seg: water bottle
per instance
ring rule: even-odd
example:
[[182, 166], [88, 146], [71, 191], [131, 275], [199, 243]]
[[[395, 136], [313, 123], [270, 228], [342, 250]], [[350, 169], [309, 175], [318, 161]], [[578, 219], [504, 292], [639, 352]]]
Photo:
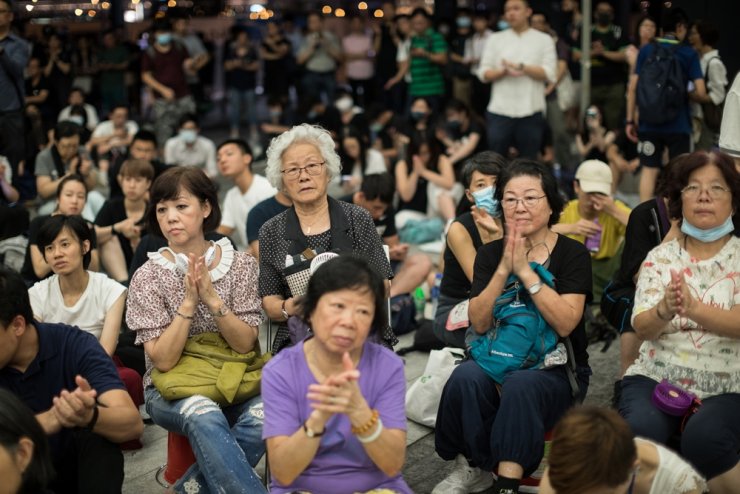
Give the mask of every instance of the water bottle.
[[[586, 238], [585, 243], [586, 248], [592, 253], [598, 252], [600, 248], [601, 238], [602, 233], [600, 228], [598, 232]], [[598, 227], [599, 225], [598, 217], [593, 221]]]
[[417, 321], [423, 319], [426, 300], [426, 296], [422, 287], [417, 287], [413, 295], [416, 312], [416, 317]]
[[441, 283], [443, 274], [438, 272], [435, 276], [434, 284], [431, 289], [432, 311], [432, 319], [436, 318], [436, 314], [439, 300], [440, 290]]

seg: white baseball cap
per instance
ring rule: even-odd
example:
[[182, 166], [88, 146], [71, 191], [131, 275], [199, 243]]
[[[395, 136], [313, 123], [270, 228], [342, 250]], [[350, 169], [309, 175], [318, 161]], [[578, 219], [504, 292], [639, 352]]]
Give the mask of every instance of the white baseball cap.
[[599, 193], [611, 196], [612, 192], [611, 190], [613, 177], [609, 165], [599, 160], [587, 160], [580, 164], [577, 170], [575, 177], [579, 182], [580, 188], [587, 193]]

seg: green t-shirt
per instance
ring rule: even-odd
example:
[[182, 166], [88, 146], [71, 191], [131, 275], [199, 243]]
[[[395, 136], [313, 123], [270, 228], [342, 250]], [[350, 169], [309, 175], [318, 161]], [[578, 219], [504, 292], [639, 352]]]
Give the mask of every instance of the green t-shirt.
[[[410, 60], [410, 67], [411, 81], [409, 93], [412, 97], [421, 96], [443, 95], [445, 91], [445, 87], [442, 66], [433, 62], [427, 58], [419, 57], [414, 57], [409, 54]], [[415, 48], [421, 48], [431, 53], [443, 53], [447, 52], [447, 45], [442, 35], [430, 28], [421, 35], [411, 37], [410, 52]]]

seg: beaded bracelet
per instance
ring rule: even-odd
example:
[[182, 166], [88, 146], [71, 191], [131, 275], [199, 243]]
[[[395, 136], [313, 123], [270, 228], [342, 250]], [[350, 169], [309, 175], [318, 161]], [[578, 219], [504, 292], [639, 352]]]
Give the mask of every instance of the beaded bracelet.
[[370, 420], [361, 426], [357, 427], [352, 426], [351, 430], [352, 434], [357, 435], [366, 433], [378, 422], [379, 418], [379, 413], [377, 409], [372, 409], [372, 416]]
[[362, 443], [370, 443], [378, 439], [381, 434], [384, 427], [382, 421], [380, 417], [378, 417], [376, 430], [369, 436], [365, 437], [360, 436], [356, 436], [358, 440]]

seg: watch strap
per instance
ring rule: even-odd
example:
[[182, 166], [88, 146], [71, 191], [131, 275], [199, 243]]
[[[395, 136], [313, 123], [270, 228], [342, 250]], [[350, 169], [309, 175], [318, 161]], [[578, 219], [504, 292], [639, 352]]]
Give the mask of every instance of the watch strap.
[[313, 438], [323, 436], [326, 431], [326, 429], [323, 430], [319, 432], [315, 431], [307, 426], [307, 422], [303, 422], [303, 427], [304, 431], [309, 438]]

